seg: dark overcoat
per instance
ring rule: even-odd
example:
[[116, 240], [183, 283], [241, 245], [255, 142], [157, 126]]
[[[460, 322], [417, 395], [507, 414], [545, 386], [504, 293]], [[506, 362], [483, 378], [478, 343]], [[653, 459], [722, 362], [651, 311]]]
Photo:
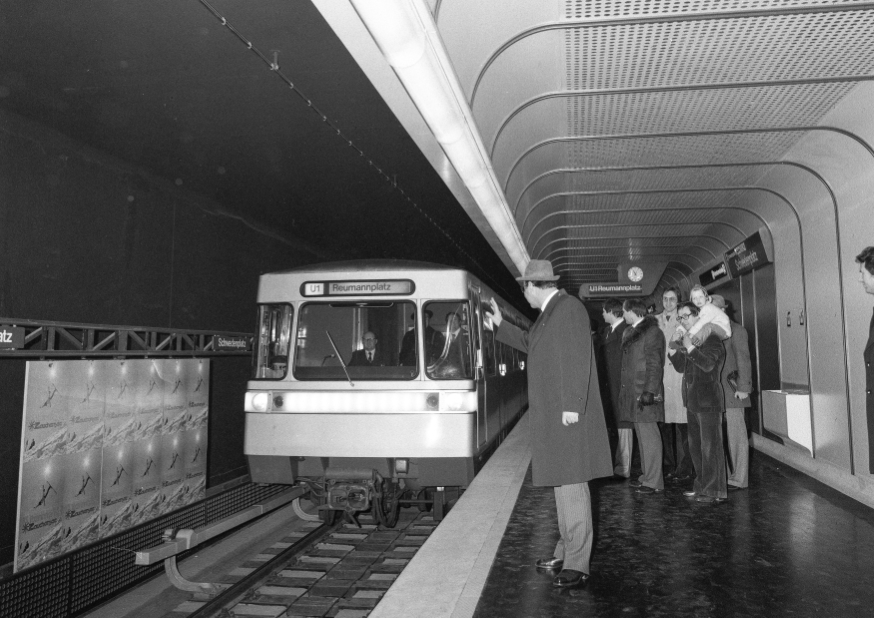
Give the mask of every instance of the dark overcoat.
[[864, 354], [864, 358], [866, 369], [866, 408], [869, 437], [869, 471], [874, 475], [874, 316], [873, 314], [869, 327], [869, 335]]
[[[599, 388], [588, 314], [580, 301], [560, 290], [549, 302], [529, 331], [524, 331], [504, 320], [496, 331], [496, 339], [528, 354], [527, 370], [532, 459], [532, 481], [535, 486], [553, 486], [574, 484], [612, 475], [613, 468]], [[565, 426], [561, 423], [564, 411], [579, 413], [579, 422]]]
[[670, 359], [677, 371], [683, 373], [683, 401], [688, 411], [701, 414], [720, 414], [724, 412], [724, 398], [721, 382], [721, 369], [725, 359], [725, 347], [717, 335], [711, 333], [703, 343], [689, 352], [684, 348], [679, 349]]
[[601, 333], [598, 344], [598, 350], [600, 359], [599, 374], [601, 385], [602, 401], [605, 411], [605, 416], [608, 426], [614, 428], [631, 428], [630, 423], [619, 420], [619, 398], [621, 379], [622, 352], [620, 347], [623, 333], [629, 325], [623, 320], [614, 328], [609, 324], [605, 326]]
[[743, 325], [731, 321], [732, 336], [723, 341], [725, 349], [725, 360], [721, 374], [721, 380], [725, 403], [725, 408], [731, 408], [752, 407], [750, 396], [743, 399], [737, 399], [727, 377], [734, 371], [737, 371], [737, 389], [742, 392], [752, 393], [752, 369], [749, 348], [748, 333]]
[[[632, 422], [664, 422], [664, 403], [663, 376], [666, 353], [666, 344], [664, 335], [655, 317], [647, 314], [641, 322], [626, 329], [621, 342], [622, 358], [621, 381], [619, 399], [620, 420]], [[658, 401], [652, 405], [640, 406], [638, 400], [644, 391], [650, 392], [657, 396]]]

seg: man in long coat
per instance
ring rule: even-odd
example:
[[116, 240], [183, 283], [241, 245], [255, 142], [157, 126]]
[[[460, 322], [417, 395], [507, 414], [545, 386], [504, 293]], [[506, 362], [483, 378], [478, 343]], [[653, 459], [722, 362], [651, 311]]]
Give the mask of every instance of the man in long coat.
[[[869, 325], [869, 334], [863, 356], [865, 362], [866, 382], [866, 409], [869, 450], [869, 471], [874, 474], [874, 315]], [[859, 280], [867, 294], [874, 295], [874, 246], [868, 246], [855, 259], [859, 266]]]
[[597, 347], [599, 360], [598, 373], [600, 378], [602, 402], [605, 412], [605, 418], [608, 429], [608, 435], [614, 454], [614, 475], [626, 478], [630, 477], [633, 442], [633, 423], [619, 420], [619, 398], [621, 379], [622, 352], [620, 347], [623, 333], [628, 326], [623, 317], [622, 301], [615, 298], [609, 298], [602, 304], [602, 316], [606, 324], [600, 335]]
[[526, 300], [542, 313], [528, 332], [502, 320], [497, 303], [491, 299], [492, 320], [496, 328], [496, 339], [527, 353], [529, 409], [531, 436], [533, 485], [554, 487], [560, 536], [552, 557], [536, 561], [536, 567], [544, 569], [562, 569], [552, 582], [557, 587], [576, 586], [587, 582], [593, 538], [589, 480], [612, 475], [613, 469], [600, 395], [588, 314], [578, 300], [557, 289], [551, 263], [546, 260], [531, 260], [519, 280], [522, 284]]
[[633, 423], [639, 447], [642, 469], [641, 477], [628, 483], [640, 494], [652, 494], [664, 491], [662, 441], [657, 422], [664, 422], [664, 407], [663, 378], [666, 349], [665, 338], [654, 316], [648, 315], [645, 303], [639, 299], [628, 299], [623, 304], [624, 316], [630, 327], [625, 330], [621, 344], [622, 354], [621, 382], [619, 395], [620, 419]]
[[[723, 342], [726, 354], [721, 374], [722, 387], [725, 403], [725, 414], [729, 461], [732, 470], [727, 480], [727, 490], [736, 490], [748, 487], [749, 458], [749, 447], [748, 434], [745, 417], [745, 409], [751, 407], [751, 401], [749, 396], [752, 391], [752, 366], [749, 348], [748, 333], [744, 326], [731, 320], [731, 336]], [[728, 314], [730, 308], [727, 301], [720, 295], [711, 295], [711, 303]]]

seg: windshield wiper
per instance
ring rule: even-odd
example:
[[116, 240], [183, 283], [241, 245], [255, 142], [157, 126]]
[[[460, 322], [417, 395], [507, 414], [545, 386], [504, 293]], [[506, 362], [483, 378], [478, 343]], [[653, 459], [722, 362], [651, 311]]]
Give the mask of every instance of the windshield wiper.
[[337, 357], [340, 362], [345, 374], [350, 385], [354, 387], [354, 385], [348, 372], [346, 364], [343, 359], [333, 339], [328, 330], [325, 330], [326, 334], [332, 346]]

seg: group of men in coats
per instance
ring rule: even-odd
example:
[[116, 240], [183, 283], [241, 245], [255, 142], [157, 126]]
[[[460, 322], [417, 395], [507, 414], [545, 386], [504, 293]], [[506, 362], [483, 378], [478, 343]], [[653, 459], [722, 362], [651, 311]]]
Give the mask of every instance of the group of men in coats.
[[[666, 479], [681, 483], [694, 479], [692, 486], [683, 494], [699, 503], [713, 504], [725, 501], [729, 490], [748, 486], [748, 441], [744, 409], [750, 406], [749, 394], [752, 389], [751, 368], [747, 332], [741, 324], [731, 321], [731, 335], [724, 340], [705, 327], [697, 338], [686, 334], [701, 319], [699, 306], [691, 302], [682, 303], [678, 288], [670, 288], [663, 293], [663, 312], [651, 316], [641, 300], [606, 299], [601, 311], [606, 324], [598, 338], [600, 369], [616, 476], [629, 478], [632, 443], [631, 433], [636, 434], [643, 474], [629, 483], [640, 494], [662, 493]], [[727, 302], [720, 296], [709, 297], [705, 300], [721, 310], [727, 309]], [[728, 432], [728, 459], [723, 446], [723, 419]]]
[[[588, 582], [593, 539], [590, 480], [605, 477], [630, 475], [632, 432], [637, 435], [644, 474], [630, 483], [642, 494], [654, 494], [664, 489], [662, 436], [658, 424], [665, 420], [664, 370], [668, 356], [667, 341], [657, 318], [649, 314], [642, 300], [630, 299], [623, 303], [613, 299], [604, 304], [606, 328], [594, 341], [587, 311], [580, 301], [557, 288], [557, 279], [549, 260], [531, 260], [519, 280], [526, 300], [541, 313], [527, 332], [503, 320], [498, 304], [491, 299], [491, 320], [495, 329], [495, 339], [528, 354], [528, 386], [533, 485], [554, 487], [559, 535], [553, 554], [537, 560], [535, 567], [556, 572], [552, 585], [559, 587], [581, 586]], [[725, 409], [724, 401], [716, 402], [711, 395], [719, 391], [726, 347], [717, 335], [704, 332], [701, 341], [683, 338], [672, 364], [683, 377], [682, 397], [695, 418], [694, 436], [688, 436], [696, 468], [702, 467], [702, 484], [696, 484], [696, 497], [720, 493], [708, 484], [712, 471], [703, 472], [705, 460], [701, 458], [702, 436], [712, 437], [709, 431], [715, 425], [697, 415]], [[699, 312], [682, 305], [682, 320], [691, 328]], [[611, 449], [603, 403], [607, 404], [614, 441]], [[604, 377], [600, 381], [595, 346], [603, 353], [601, 368]]]

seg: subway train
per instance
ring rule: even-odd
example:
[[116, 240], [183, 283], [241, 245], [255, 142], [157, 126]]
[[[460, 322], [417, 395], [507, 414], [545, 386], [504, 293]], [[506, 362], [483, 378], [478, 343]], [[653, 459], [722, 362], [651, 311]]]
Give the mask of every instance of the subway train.
[[447, 491], [465, 488], [524, 411], [527, 405], [525, 355], [494, 340], [493, 326], [483, 311], [495, 297], [506, 319], [526, 329], [531, 322], [477, 278], [463, 270], [421, 262], [389, 260], [368, 260], [330, 263], [261, 275], [257, 297], [258, 319], [252, 376], [245, 396], [245, 451], [254, 483], [307, 484], [324, 520], [369, 510], [385, 525], [394, 525], [401, 503], [417, 503], [421, 509], [434, 507], [436, 519], [442, 517]]

